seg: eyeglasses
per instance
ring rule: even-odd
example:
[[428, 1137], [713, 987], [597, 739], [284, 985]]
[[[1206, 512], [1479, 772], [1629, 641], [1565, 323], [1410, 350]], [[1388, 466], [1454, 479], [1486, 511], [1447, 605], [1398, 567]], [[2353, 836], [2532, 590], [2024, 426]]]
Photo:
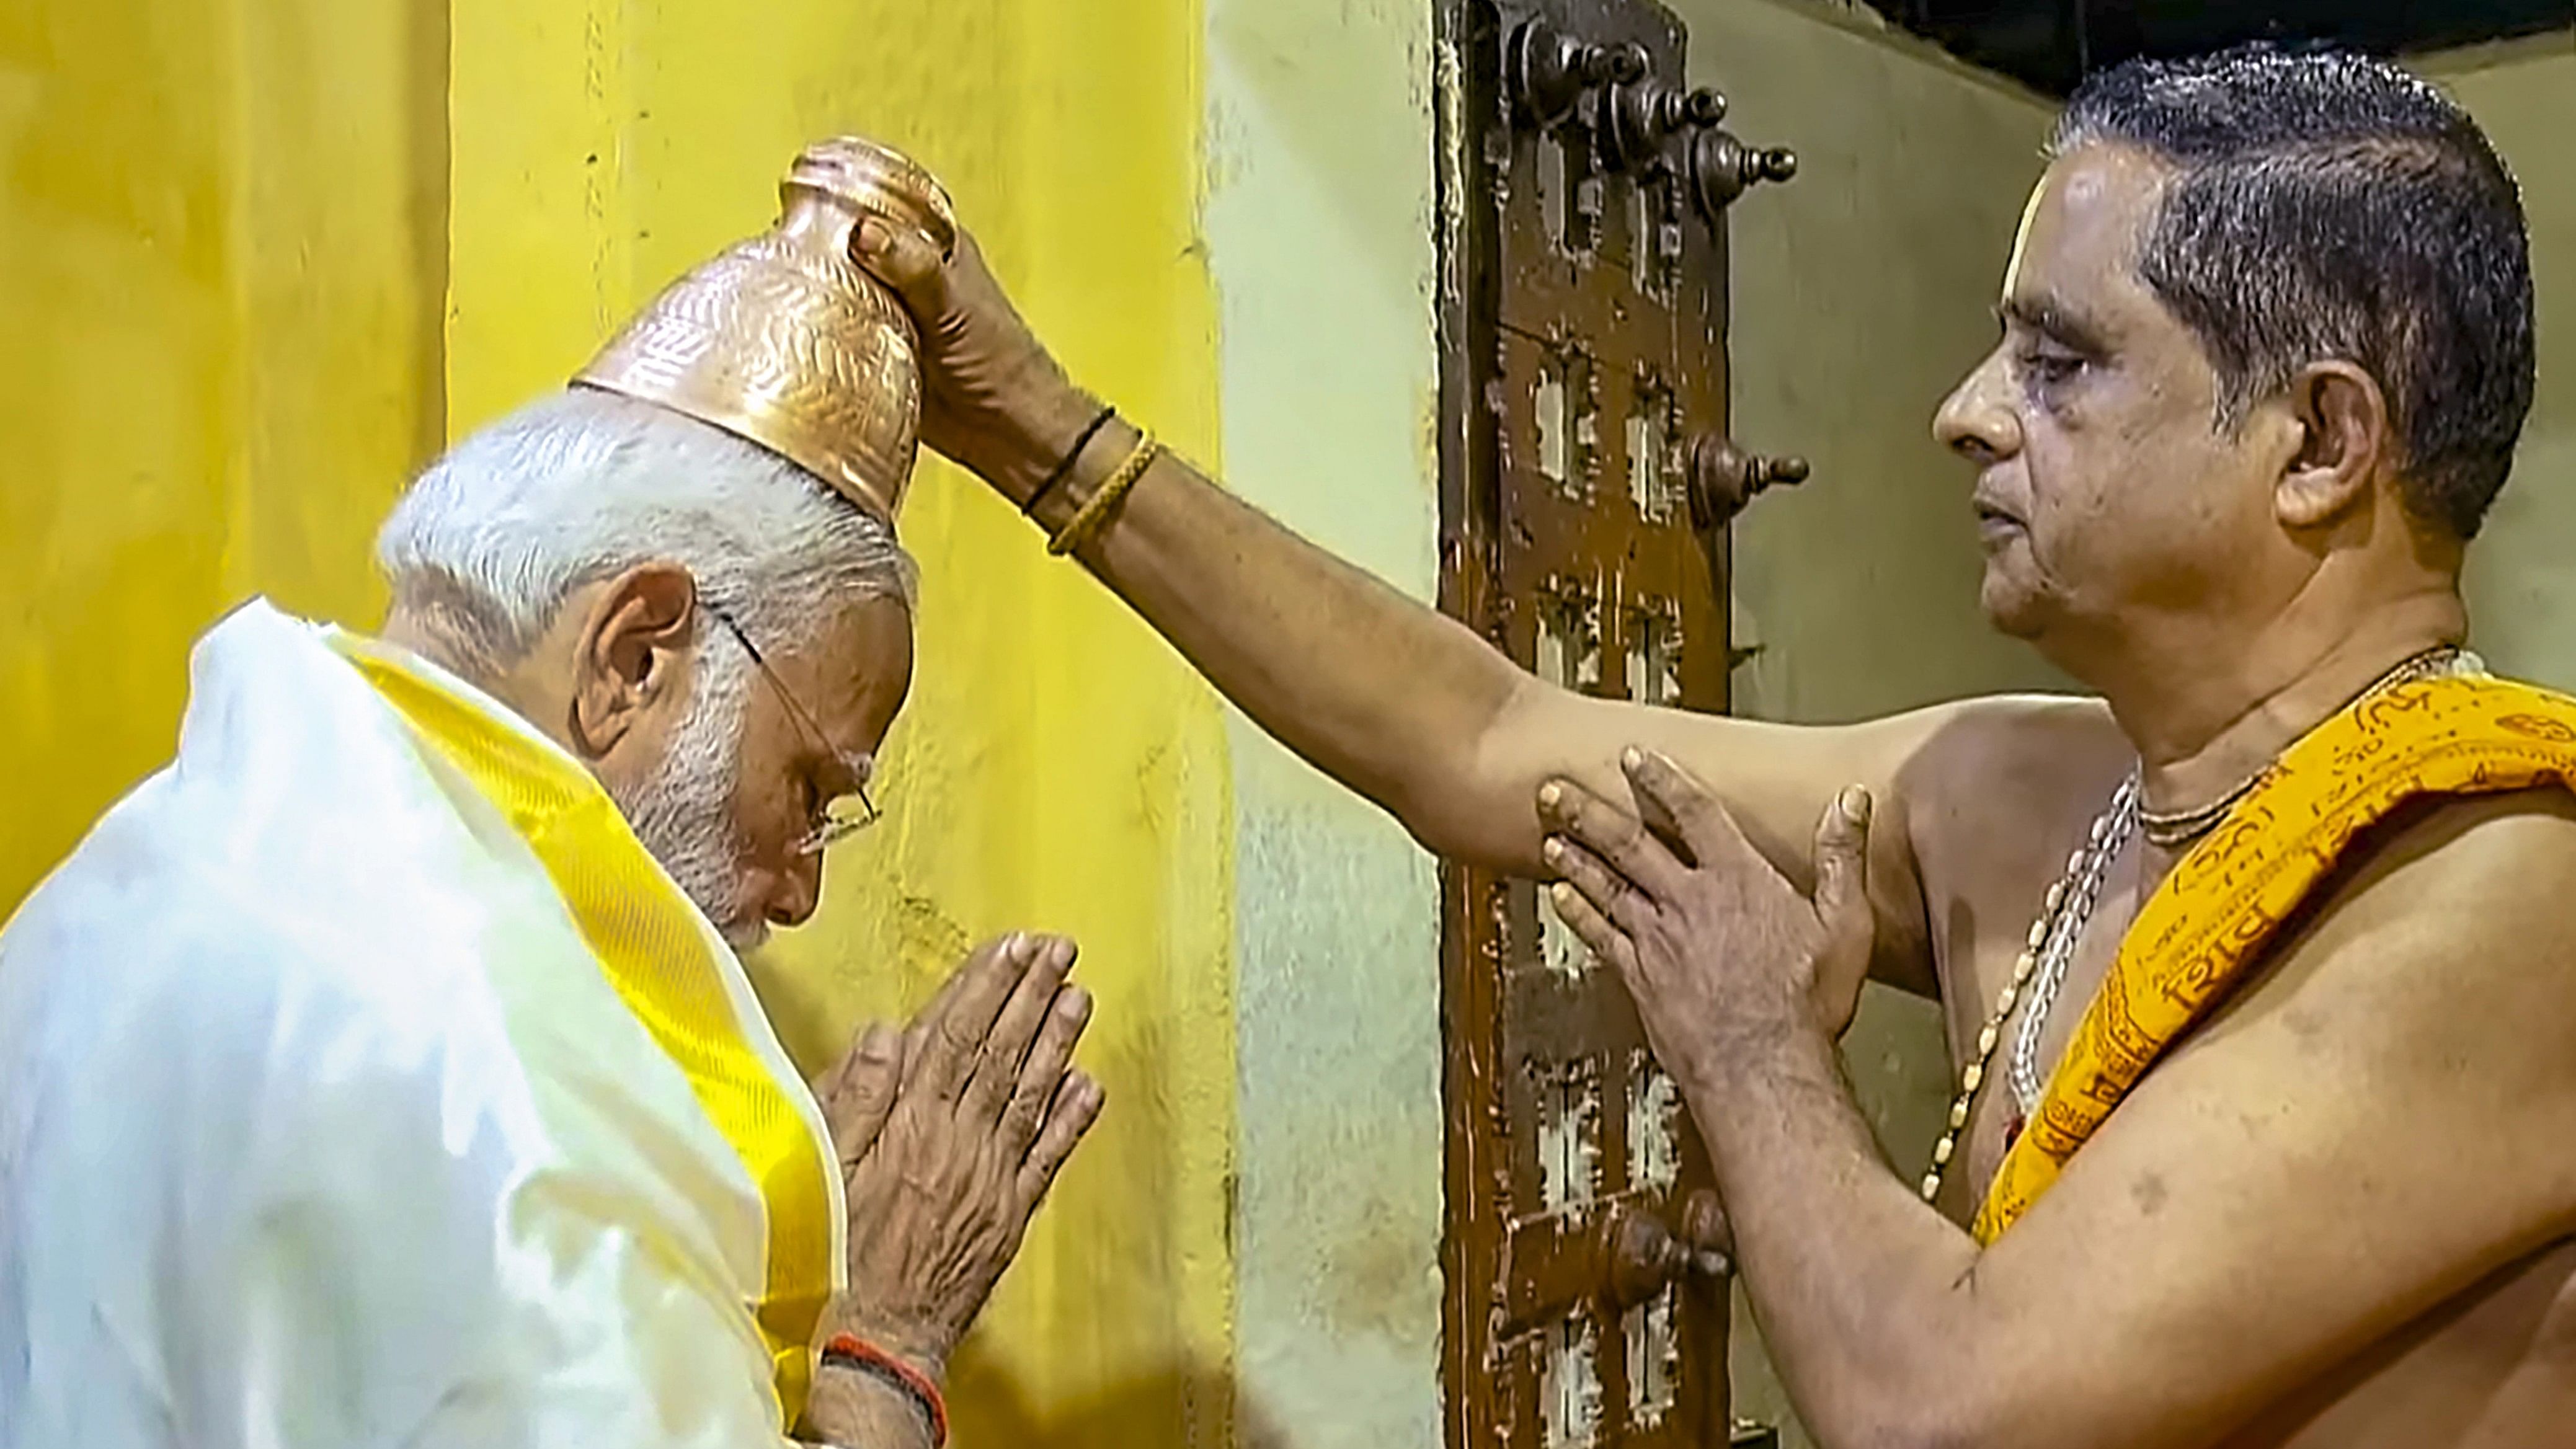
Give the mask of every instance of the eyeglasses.
[[873, 756], [847, 751], [834, 744], [812, 714], [797, 700], [746, 633], [727, 612], [701, 599], [700, 605], [733, 635], [801, 726], [823, 750], [839, 759], [855, 784], [853, 790], [859, 808], [856, 814], [835, 814], [828, 802], [810, 830], [792, 849], [800, 856], [817, 855], [879, 821], [881, 814], [866, 790], [873, 773]]

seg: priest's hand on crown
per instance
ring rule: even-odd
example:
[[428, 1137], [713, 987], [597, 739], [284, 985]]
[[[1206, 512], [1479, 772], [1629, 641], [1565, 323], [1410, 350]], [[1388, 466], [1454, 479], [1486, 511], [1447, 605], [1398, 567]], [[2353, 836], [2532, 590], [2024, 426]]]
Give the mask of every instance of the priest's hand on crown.
[[905, 1033], [874, 1026], [816, 1087], [841, 1160], [848, 1207], [849, 1286], [827, 1318], [823, 1333], [852, 1332], [908, 1359], [935, 1380], [1021, 1244], [1026, 1225], [1103, 1105], [1102, 1089], [1069, 1061], [1090, 1016], [1089, 994], [1066, 983], [1077, 952], [1067, 939], [1019, 935], [976, 950]]
[[961, 228], [955, 250], [945, 261], [928, 237], [870, 219], [858, 228], [856, 259], [899, 294], [920, 327], [923, 392], [922, 442], [978, 474], [1015, 502], [1025, 501], [1072, 448], [1099, 410], [1097, 402], [1072, 384], [993, 277], [974, 239]]

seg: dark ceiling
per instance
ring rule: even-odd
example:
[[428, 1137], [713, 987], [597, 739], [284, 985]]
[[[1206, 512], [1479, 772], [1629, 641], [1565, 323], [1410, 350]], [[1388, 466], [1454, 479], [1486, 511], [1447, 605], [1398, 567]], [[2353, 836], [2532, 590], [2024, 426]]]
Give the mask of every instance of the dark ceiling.
[[2188, 0], [1869, 0], [1890, 21], [1931, 38], [1966, 61], [2007, 74], [2052, 95], [2064, 96], [2085, 72], [2139, 54], [2182, 55], [2255, 39], [2329, 40], [2382, 54], [2411, 52], [2576, 26], [2576, 0], [2294, 0], [2290, 3], [2241, 4]]

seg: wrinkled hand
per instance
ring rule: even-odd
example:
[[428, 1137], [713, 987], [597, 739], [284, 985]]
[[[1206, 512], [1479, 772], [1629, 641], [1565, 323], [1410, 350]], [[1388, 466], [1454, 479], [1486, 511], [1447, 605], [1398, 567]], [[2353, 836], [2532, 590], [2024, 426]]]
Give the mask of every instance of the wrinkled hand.
[[1541, 790], [1540, 809], [1552, 832], [1544, 853], [1563, 879], [1552, 891], [1558, 913], [1598, 956], [1613, 963], [1636, 1000], [1651, 1044], [1667, 1067], [1681, 1076], [1743, 1034], [1814, 1031], [1836, 1039], [1849, 1024], [1872, 952], [1875, 924], [1864, 883], [1870, 796], [1855, 786], [1827, 808], [1816, 837], [1817, 891], [1810, 902], [1749, 843], [1714, 793], [1662, 755], [1631, 750], [1622, 763], [1647, 819], [1634, 817], [1569, 781], [1552, 781]]
[[845, 1054], [810, 1085], [832, 1135], [845, 1188], [857, 1165], [874, 1145], [894, 1105], [902, 1083], [903, 1037], [897, 1030], [881, 1023], [868, 1026]]
[[855, 249], [858, 262], [895, 290], [912, 313], [921, 336], [924, 391], [922, 438], [926, 444], [983, 477], [1015, 501], [1023, 500], [1061, 459], [1099, 408], [1072, 385], [994, 279], [974, 238], [961, 229], [953, 255], [944, 262], [926, 236], [869, 218], [858, 230]]
[[978, 949], [902, 1036], [883, 1026], [870, 1028], [842, 1064], [816, 1084], [842, 1165], [849, 1221], [849, 1315], [852, 1329], [938, 1375], [1022, 1243], [1027, 1223], [1103, 1106], [1099, 1085], [1068, 1062], [1091, 1014], [1088, 993], [1065, 984], [1076, 954], [1070, 941], [1016, 935]]

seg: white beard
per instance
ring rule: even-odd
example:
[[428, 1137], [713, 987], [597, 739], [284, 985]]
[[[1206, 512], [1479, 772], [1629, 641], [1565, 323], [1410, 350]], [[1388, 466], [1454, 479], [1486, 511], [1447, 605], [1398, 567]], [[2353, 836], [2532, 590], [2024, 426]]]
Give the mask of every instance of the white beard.
[[689, 898], [707, 915], [738, 953], [764, 943], [769, 929], [761, 918], [738, 919], [741, 880], [747, 849], [733, 820], [733, 801], [739, 773], [738, 750], [749, 693], [750, 663], [734, 651], [701, 649], [689, 708], [664, 755], [640, 788], [612, 794], [639, 839]]

